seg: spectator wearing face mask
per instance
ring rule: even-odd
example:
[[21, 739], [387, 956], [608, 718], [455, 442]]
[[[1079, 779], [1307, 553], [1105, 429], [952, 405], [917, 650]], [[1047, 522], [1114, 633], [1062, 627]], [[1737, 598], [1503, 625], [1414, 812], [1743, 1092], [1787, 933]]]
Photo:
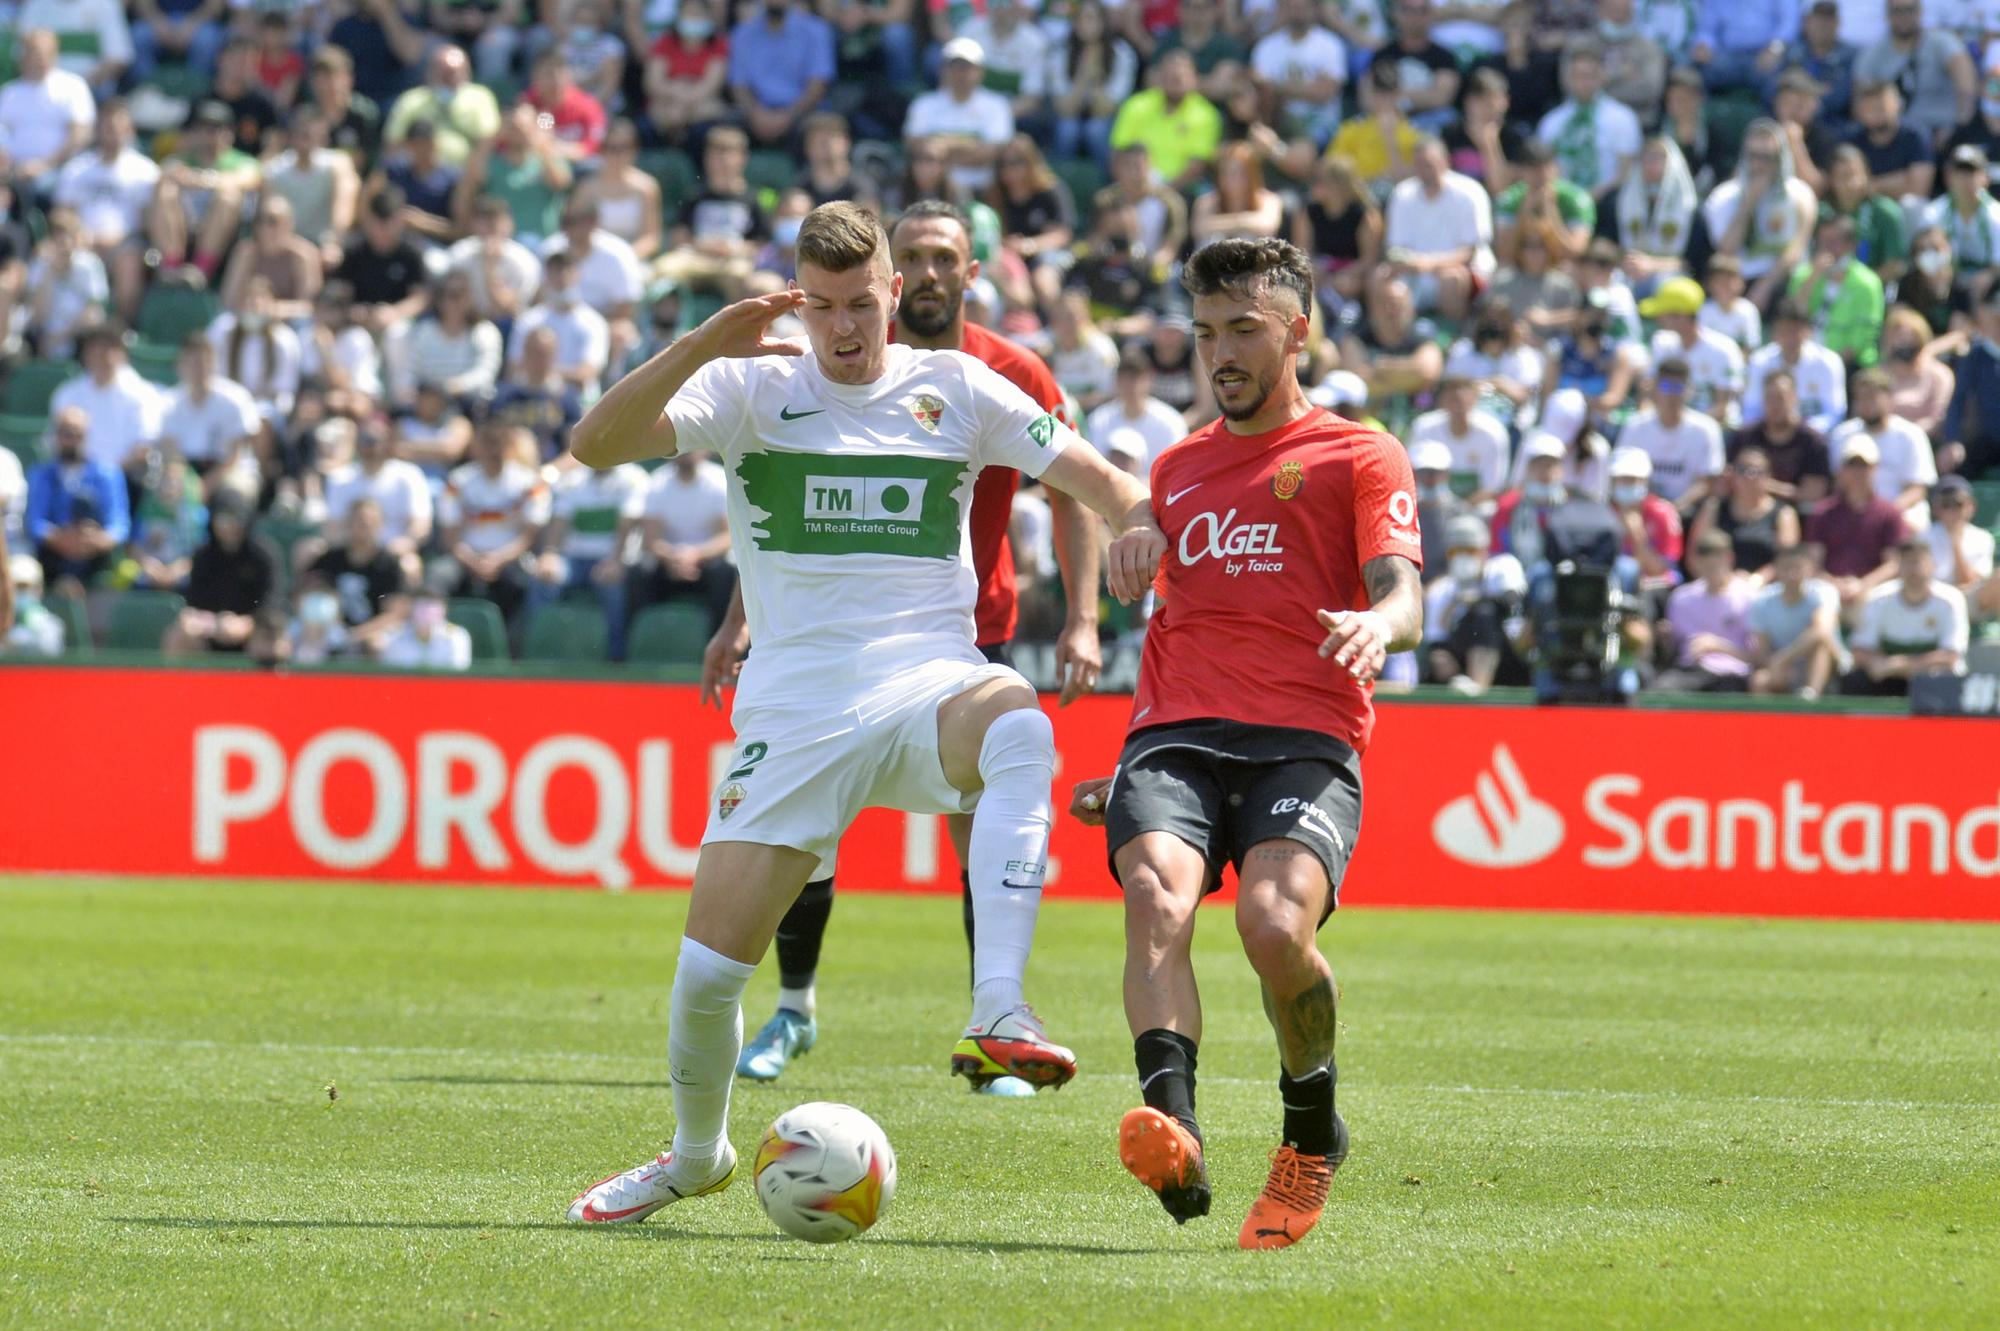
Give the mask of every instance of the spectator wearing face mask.
[[1452, 520], [1445, 534], [1446, 554], [1443, 572], [1427, 586], [1425, 612], [1425, 674], [1431, 682], [1448, 684], [1466, 693], [1479, 693], [1495, 685], [1526, 686], [1532, 677], [1524, 652], [1524, 608], [1528, 581], [1520, 563], [1512, 554], [1489, 554], [1490, 534], [1486, 524], [1474, 514], [1464, 514]]
[[349, 645], [337, 595], [317, 576], [309, 574], [301, 579], [296, 596], [295, 612], [286, 629], [281, 657], [295, 664], [308, 665], [321, 664], [347, 653]]
[[1810, 700], [1823, 694], [1843, 652], [1840, 639], [1838, 594], [1829, 582], [1817, 577], [1812, 547], [1796, 544], [1780, 548], [1774, 562], [1775, 580], [1759, 592], [1750, 609], [1752, 675], [1749, 686], [1751, 693], [1765, 695], [1793, 695]]
[[566, 251], [557, 251], [546, 259], [543, 300], [516, 320], [509, 338], [509, 360], [512, 365], [521, 362], [526, 341], [544, 328], [556, 337], [555, 372], [581, 392], [594, 392], [608, 363], [611, 341], [610, 327], [604, 316], [582, 301], [578, 288], [578, 274], [574, 261]]
[[461, 672], [469, 668], [473, 656], [469, 631], [448, 621], [446, 598], [435, 589], [424, 589], [412, 601], [408, 618], [384, 644], [380, 658], [384, 664], [399, 668]]
[[1881, 696], [1907, 696], [1912, 678], [1921, 674], [1961, 672], [1969, 640], [1969, 621], [1964, 597], [1953, 587], [1937, 580], [1930, 545], [1920, 537], [1910, 537], [1896, 547], [1896, 581], [1877, 589], [1862, 606], [1851, 641], [1855, 667], [1842, 680], [1842, 693]]
[[1434, 440], [1414, 441], [1409, 446], [1410, 460], [1417, 486], [1419, 531], [1422, 537], [1424, 581], [1428, 584], [1443, 575], [1448, 554], [1448, 532], [1453, 521], [1472, 510], [1452, 489], [1453, 456], [1447, 444]]
[[1624, 531], [1623, 553], [1632, 558], [1638, 567], [1640, 588], [1647, 591], [1669, 588], [1679, 583], [1684, 538], [1682, 521], [1674, 505], [1652, 492], [1650, 484], [1653, 469], [1651, 459], [1641, 448], [1621, 447], [1611, 453], [1609, 500]]
[[1888, 313], [1882, 338], [1882, 355], [1878, 366], [1890, 379], [1890, 409], [1932, 437], [1940, 432], [1955, 389], [1954, 371], [1939, 359], [1929, 344], [1928, 328], [1920, 315], [1899, 305]]
[[403, 561], [385, 545], [382, 508], [371, 498], [362, 496], [349, 507], [343, 522], [343, 541], [314, 560], [309, 572], [326, 588], [338, 607], [337, 616], [345, 644], [370, 652], [376, 651], [407, 615], [409, 576]]
[[[8, 577], [8, 592], [0, 595], [0, 655], [53, 657], [61, 655], [65, 642], [66, 630], [64, 622], [44, 605], [42, 567], [32, 555], [16, 554], [0, 560], [0, 568]], [[0, 554], [4, 554], [4, 543], [0, 543]]]

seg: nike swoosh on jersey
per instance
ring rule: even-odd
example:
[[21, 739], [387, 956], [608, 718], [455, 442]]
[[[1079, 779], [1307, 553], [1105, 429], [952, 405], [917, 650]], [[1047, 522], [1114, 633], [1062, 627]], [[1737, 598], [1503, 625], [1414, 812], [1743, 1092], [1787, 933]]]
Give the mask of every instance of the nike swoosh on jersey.
[[782, 421], [791, 421], [804, 418], [818, 414], [823, 414], [826, 409], [817, 409], [793, 413], [787, 405], [786, 407], [781, 408], [780, 417]]
[[1177, 492], [1171, 492], [1166, 496], [1165, 503], [1170, 506], [1186, 495], [1198, 488], [1205, 483], [1196, 483]]

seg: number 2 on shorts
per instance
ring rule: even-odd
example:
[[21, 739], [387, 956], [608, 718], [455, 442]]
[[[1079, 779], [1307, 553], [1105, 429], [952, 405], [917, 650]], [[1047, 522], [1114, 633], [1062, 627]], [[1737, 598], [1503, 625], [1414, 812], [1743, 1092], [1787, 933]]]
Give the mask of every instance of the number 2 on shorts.
[[727, 780], [740, 780], [749, 777], [756, 765], [767, 756], [769, 748], [766, 743], [759, 741], [749, 743], [744, 746], [741, 766], [728, 773]]

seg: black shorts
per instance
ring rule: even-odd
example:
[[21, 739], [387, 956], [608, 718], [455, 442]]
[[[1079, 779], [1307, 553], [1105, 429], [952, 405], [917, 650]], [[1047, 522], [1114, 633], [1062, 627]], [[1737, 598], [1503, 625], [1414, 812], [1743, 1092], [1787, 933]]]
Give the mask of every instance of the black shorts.
[[1358, 756], [1347, 744], [1319, 732], [1247, 725], [1219, 720], [1200, 720], [1140, 730], [1128, 738], [1105, 807], [1107, 846], [1116, 878], [1116, 850], [1144, 832], [1167, 832], [1200, 850], [1210, 870], [1207, 892], [1217, 889], [1225, 863], [1240, 869], [1248, 850], [1264, 840], [1291, 839], [1309, 848], [1322, 863], [1332, 887], [1326, 912], [1336, 908], [1339, 888], [1359, 833], [1362, 790]]
[[977, 648], [990, 663], [1012, 667], [1011, 642], [1005, 640], [995, 643], [979, 645]]

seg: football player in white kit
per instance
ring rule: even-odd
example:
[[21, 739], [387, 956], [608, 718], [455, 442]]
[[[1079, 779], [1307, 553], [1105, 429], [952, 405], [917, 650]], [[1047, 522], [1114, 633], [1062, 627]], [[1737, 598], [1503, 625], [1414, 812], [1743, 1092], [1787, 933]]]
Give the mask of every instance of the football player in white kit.
[[[670, 1152], [588, 1188], [569, 1205], [570, 1219], [595, 1223], [642, 1220], [663, 1205], [726, 1188], [737, 1167], [725, 1120], [742, 1031], [740, 995], [803, 884], [828, 872], [840, 836], [861, 808], [879, 806], [923, 813], [973, 812], [969, 865], [976, 922], [972, 1019], [953, 1052], [954, 1070], [1002, 1070], [1037, 1085], [1059, 1085], [1075, 1074], [1073, 1054], [1049, 1040], [1021, 992], [1045, 872], [1055, 751], [1051, 726], [1029, 684], [1011, 668], [989, 664], [973, 644], [976, 585], [965, 521], [975, 477], [988, 464], [1023, 470], [1103, 515], [1116, 534], [1106, 562], [1110, 591], [1127, 603], [1146, 593], [1165, 549], [1144, 483], [1117, 470], [1015, 386], [970, 355], [888, 343], [901, 289], [879, 221], [851, 203], [819, 206], [800, 228], [797, 280], [787, 292], [732, 304], [610, 389], [571, 433], [577, 459], [598, 468], [700, 448], [718, 453], [729, 472], [730, 521], [753, 642], [732, 712], [739, 746], [716, 793], [698, 864], [672, 992], [668, 1050], [677, 1122]], [[797, 309], [811, 347], [769, 338], [771, 321]]]

